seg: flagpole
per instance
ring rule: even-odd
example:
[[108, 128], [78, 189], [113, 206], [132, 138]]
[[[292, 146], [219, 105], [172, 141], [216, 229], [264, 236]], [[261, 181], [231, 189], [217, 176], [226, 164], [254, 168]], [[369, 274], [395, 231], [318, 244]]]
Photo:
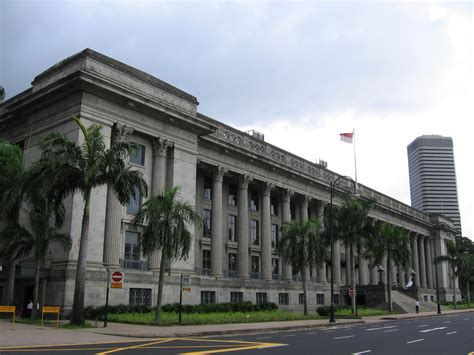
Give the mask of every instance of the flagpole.
[[355, 133], [355, 129], [353, 129], [353, 138], [354, 146], [353, 144], [354, 150], [354, 159], [355, 177], [355, 193], [358, 193], [357, 171], [356, 156], [356, 142]]

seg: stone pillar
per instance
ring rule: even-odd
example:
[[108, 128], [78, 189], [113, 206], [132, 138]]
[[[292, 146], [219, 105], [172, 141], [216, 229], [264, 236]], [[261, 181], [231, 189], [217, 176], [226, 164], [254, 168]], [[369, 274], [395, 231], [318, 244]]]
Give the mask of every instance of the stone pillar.
[[[119, 262], [121, 254], [121, 246], [123, 242], [123, 238], [121, 230], [121, 226], [123, 207], [113, 191], [112, 187], [108, 186], [107, 191], [106, 213], [105, 220], [105, 229], [103, 262], [106, 267], [112, 269], [120, 268]], [[112, 131], [111, 146], [112, 146], [118, 143], [128, 142], [127, 136], [133, 132], [133, 128], [116, 123], [113, 124]]]
[[[326, 270], [327, 264], [325, 259], [321, 266], [318, 270], [318, 275], [320, 283], [324, 283], [323, 284], [327, 282], [327, 276], [326, 278], [327, 272]], [[319, 202], [318, 211], [318, 219], [321, 225], [321, 230], [325, 229], [324, 220], [324, 208], [326, 204], [326, 202], [322, 201]]]
[[351, 273], [350, 254], [350, 246], [346, 245], [348, 246], [345, 246], [345, 261], [346, 265], [345, 270], [346, 280], [345, 284], [348, 285], [352, 285], [351, 280]]
[[363, 248], [359, 251], [359, 284], [362, 285], [368, 285], [369, 283], [368, 262], [364, 255], [365, 252]]
[[406, 278], [406, 273], [402, 266], [400, 265], [398, 265], [399, 279], [399, 285], [402, 287], [404, 287], [406, 284], [407, 283]]
[[[377, 285], [379, 281], [378, 279], [378, 275], [377, 268], [378, 267], [374, 266], [370, 268], [370, 281], [371, 285]], [[370, 259], [370, 265], [373, 265], [374, 261], [372, 257]]]
[[238, 243], [238, 263], [239, 277], [243, 279], [249, 279], [249, 215], [248, 192], [248, 184], [253, 178], [246, 174], [241, 176], [240, 178], [238, 201], [238, 230], [239, 234]]
[[261, 248], [262, 270], [262, 280], [272, 280], [272, 262], [271, 239], [271, 216], [270, 201], [271, 191], [275, 185], [267, 182], [268, 183], [264, 183], [263, 189], [262, 210], [261, 218], [262, 220], [262, 235]]
[[426, 240], [425, 238], [425, 252], [426, 258], [427, 278], [427, 287], [431, 289], [435, 288], [434, 287], [433, 282], [433, 261], [431, 249], [432, 249], [431, 244], [431, 239], [427, 238]]
[[[300, 213], [301, 221], [301, 222], [305, 223], [304, 222], [308, 221], [308, 205], [311, 198], [310, 197], [305, 195], [302, 199], [300, 207], [301, 207]], [[303, 273], [302, 271], [302, 275], [308, 282], [310, 279], [310, 271], [308, 267], [305, 267]]]
[[334, 275], [332, 275], [334, 284], [341, 284], [341, 273], [340, 252], [340, 244], [339, 240], [335, 240], [334, 243], [334, 247], [332, 257], [332, 261], [334, 264]]
[[415, 233], [412, 237], [412, 243], [411, 247], [412, 253], [412, 262], [413, 268], [416, 274], [415, 275], [415, 279], [414, 281], [417, 288], [421, 287], [420, 282], [420, 276], [419, 261], [418, 254], [417, 237]]
[[222, 235], [223, 231], [222, 208], [222, 187], [223, 177], [227, 172], [227, 170], [221, 167], [217, 167], [214, 173], [213, 180], [212, 200], [211, 237], [211, 275], [214, 277], [222, 277], [223, 272], [222, 265], [222, 256], [223, 242]]
[[418, 238], [419, 261], [420, 265], [420, 277], [421, 285], [422, 289], [427, 287], [426, 280], [426, 270], [425, 253], [424, 242], [424, 238], [421, 234]]
[[381, 275], [383, 284], [387, 284], [387, 274], [388, 268], [387, 257], [386, 255], [382, 258], [382, 262], [381, 263], [384, 269]]
[[393, 260], [391, 260], [391, 273], [392, 271], [391, 279], [391, 283], [390, 287], [393, 286], [394, 283], [397, 282], [397, 269], [395, 264]]
[[[283, 192], [282, 205], [282, 221], [283, 223], [291, 221], [290, 202], [291, 197], [293, 193], [293, 191], [289, 190], [284, 190]], [[288, 281], [292, 281], [292, 269], [291, 264], [284, 260], [282, 261], [283, 267], [283, 280]]]
[[[166, 139], [158, 138], [154, 138], [152, 142], [153, 148], [153, 159], [152, 182], [151, 191], [153, 197], [164, 191], [166, 184], [166, 168], [167, 150], [170, 145]], [[152, 271], [158, 271], [160, 267], [161, 255], [161, 251], [155, 251], [149, 257], [149, 269]]]

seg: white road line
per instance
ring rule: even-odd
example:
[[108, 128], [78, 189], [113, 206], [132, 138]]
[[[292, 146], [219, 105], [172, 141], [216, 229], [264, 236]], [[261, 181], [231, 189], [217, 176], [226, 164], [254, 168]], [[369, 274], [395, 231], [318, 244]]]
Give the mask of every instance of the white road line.
[[364, 329], [367, 331], [371, 331], [385, 329], [394, 328], [398, 327], [394, 325], [392, 326], [380, 327], [376, 328]]
[[310, 335], [317, 334], [317, 332], [312, 332], [308, 333], [304, 333], [307, 335]]
[[451, 323], [451, 321], [445, 321], [442, 323]]
[[384, 331], [385, 332], [394, 332], [400, 330], [398, 329], [393, 329]]
[[353, 355], [357, 355], [367, 353], [369, 353], [373, 350], [367, 350], [363, 351], [354, 353], [351, 354]]
[[255, 338], [258, 339], [269, 339], [272, 337], [258, 337], [260, 338]]
[[293, 337], [296, 335], [283, 335], [283, 337]]
[[470, 320], [468, 318], [464, 318], [465, 322], [466, 321]]
[[423, 330], [419, 331], [424, 333], [426, 332], [429, 332], [439, 330], [445, 329], [448, 327], [438, 327], [436, 328], [435, 328]]
[[452, 331], [454, 332], [449, 332], [445, 334], [448, 335], [457, 333], [457, 331]]
[[417, 327], [426, 327], [430, 325], [427, 324], [423, 324], [425, 325], [420, 325]]
[[418, 342], [425, 340], [423, 339], [416, 339], [418, 340], [415, 340], [411, 341], [405, 343], [407, 344], [415, 343]]
[[346, 336], [338, 337], [334, 338], [335, 340], [349, 338], [355, 337], [355, 335], [348, 335], [350, 336]]

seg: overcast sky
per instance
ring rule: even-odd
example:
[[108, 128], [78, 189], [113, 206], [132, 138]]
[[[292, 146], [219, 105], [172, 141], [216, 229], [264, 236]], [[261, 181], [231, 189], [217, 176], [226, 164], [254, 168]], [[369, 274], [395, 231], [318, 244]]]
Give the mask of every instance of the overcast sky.
[[406, 145], [422, 134], [436, 134], [453, 137], [454, 144], [463, 234], [473, 239], [473, 208], [474, 186], [472, 127], [474, 94], [473, 61], [473, 2], [395, 2], [391, 1], [343, 2], [316, 1], [306, 2], [243, 2], [73, 1], [0, 0], [0, 82], [9, 98], [28, 88], [34, 76], [66, 57], [88, 47], [149, 73], [198, 97], [200, 112], [240, 129], [256, 129], [264, 133], [266, 141], [313, 161], [320, 158], [328, 161], [328, 167], [338, 173], [354, 176], [352, 146], [339, 141], [339, 133], [356, 130], [358, 181], [409, 205], [410, 201]]

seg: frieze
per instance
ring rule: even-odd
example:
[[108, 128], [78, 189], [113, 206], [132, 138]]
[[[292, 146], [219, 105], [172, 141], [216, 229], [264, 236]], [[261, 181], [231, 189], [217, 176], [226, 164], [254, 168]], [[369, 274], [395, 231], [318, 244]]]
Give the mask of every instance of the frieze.
[[300, 161], [296, 159], [292, 158], [290, 160], [290, 165], [295, 168], [302, 170], [304, 169], [304, 165], [303, 162]]
[[271, 156], [276, 160], [280, 161], [284, 163], [285, 161], [285, 155], [277, 151], [273, 150], [271, 152]]
[[265, 146], [264, 146], [253, 141], [249, 141], [249, 146], [251, 149], [256, 151], [262, 154], [266, 153], [265, 152]]
[[242, 145], [243, 143], [243, 137], [227, 130], [225, 130], [223, 134], [224, 138], [234, 143]]

